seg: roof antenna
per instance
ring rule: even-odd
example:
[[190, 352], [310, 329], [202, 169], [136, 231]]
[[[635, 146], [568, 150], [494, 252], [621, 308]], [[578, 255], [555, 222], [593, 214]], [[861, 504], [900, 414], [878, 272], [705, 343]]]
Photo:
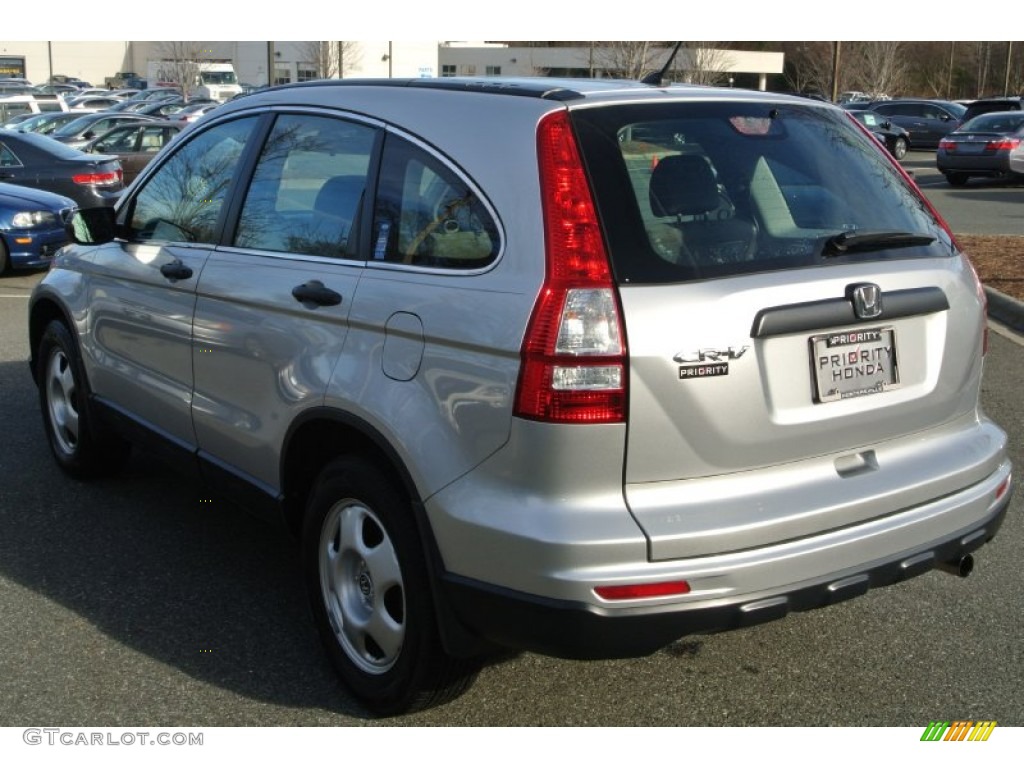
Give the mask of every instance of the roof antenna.
[[667, 61], [661, 70], [649, 73], [641, 79], [641, 83], [654, 86], [662, 86], [665, 76], [670, 68], [678, 51], [682, 45], [682, 41], [676, 43]]

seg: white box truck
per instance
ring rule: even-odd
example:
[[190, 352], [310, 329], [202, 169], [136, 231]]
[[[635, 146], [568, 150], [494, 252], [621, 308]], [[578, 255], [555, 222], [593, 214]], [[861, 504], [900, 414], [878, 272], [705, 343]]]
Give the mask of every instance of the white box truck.
[[186, 98], [202, 98], [225, 102], [242, 92], [232, 62], [228, 60], [210, 60], [190, 61], [156, 60], [148, 62], [148, 78], [150, 87], [156, 85], [172, 84], [179, 87], [184, 83]]

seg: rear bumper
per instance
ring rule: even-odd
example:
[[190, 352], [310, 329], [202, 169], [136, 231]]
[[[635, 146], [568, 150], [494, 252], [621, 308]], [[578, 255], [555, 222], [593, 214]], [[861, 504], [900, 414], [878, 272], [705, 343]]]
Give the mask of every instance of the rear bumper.
[[927, 505], [850, 528], [792, 542], [726, 555], [656, 564], [637, 564], [631, 573], [615, 572], [627, 582], [657, 567], [658, 579], [684, 578], [697, 586], [689, 595], [620, 606], [604, 602], [592, 595], [590, 600], [562, 599], [532, 594], [449, 573], [441, 579], [446, 602], [463, 625], [495, 644], [569, 658], [587, 659], [633, 657], [649, 654], [685, 635], [735, 629], [783, 617], [790, 612], [827, 606], [920, 574], [972, 552], [994, 537], [1003, 520], [1012, 495], [1010, 462], [1006, 461], [988, 478], [977, 485]]
[[936, 162], [937, 167], [940, 172], [963, 172], [981, 176], [1001, 176], [1008, 175], [1018, 169], [1012, 167], [1009, 156], [979, 155], [951, 155], [940, 150]]
[[443, 582], [449, 603], [461, 620], [484, 638], [497, 644], [561, 657], [581, 659], [623, 658], [647, 655], [688, 634], [715, 632], [746, 627], [783, 617], [792, 611], [803, 611], [831, 605], [864, 594], [868, 589], [886, 586], [926, 572], [943, 563], [954, 562], [982, 546], [995, 535], [1005, 516], [1011, 495], [1008, 491], [993, 509], [987, 521], [952, 538], [915, 551], [909, 551], [851, 573], [832, 574], [820, 581], [790, 585], [785, 590], [746, 594], [730, 601], [711, 600], [691, 605], [667, 605], [619, 610], [528, 595], [450, 575]]

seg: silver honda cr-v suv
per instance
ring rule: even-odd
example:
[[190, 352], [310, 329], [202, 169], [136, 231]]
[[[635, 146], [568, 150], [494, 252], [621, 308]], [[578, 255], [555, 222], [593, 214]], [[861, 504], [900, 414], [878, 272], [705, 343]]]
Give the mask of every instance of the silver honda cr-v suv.
[[224, 496], [285, 519], [298, 538], [315, 621], [342, 679], [374, 712], [387, 713], [428, 705], [460, 690], [480, 653], [500, 645], [578, 658], [644, 655], [688, 633], [744, 626], [842, 600], [937, 567], [967, 572], [973, 551], [995, 535], [1012, 493], [1005, 435], [978, 407], [986, 333], [984, 298], [977, 277], [943, 222], [884, 150], [842, 110], [819, 102], [756, 92], [595, 81], [449, 80], [311, 82], [264, 91], [222, 106], [186, 131], [149, 166], [113, 210], [83, 211], [72, 221], [75, 243], [62, 251], [30, 301], [31, 360], [50, 446], [61, 468], [82, 479], [111, 471], [133, 446], [198, 471]]

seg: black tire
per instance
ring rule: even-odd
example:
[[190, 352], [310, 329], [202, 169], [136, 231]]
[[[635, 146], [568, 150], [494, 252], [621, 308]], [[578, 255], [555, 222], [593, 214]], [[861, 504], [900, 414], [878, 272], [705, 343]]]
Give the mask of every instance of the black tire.
[[343, 457], [330, 462], [318, 476], [307, 505], [302, 537], [302, 567], [314, 620], [329, 657], [342, 680], [365, 706], [377, 715], [392, 715], [433, 706], [454, 698], [470, 684], [474, 669], [468, 662], [447, 656], [441, 645], [422, 547], [408, 501], [376, 466], [357, 457]]
[[894, 157], [898, 160], [904, 159], [908, 149], [908, 147], [906, 139], [902, 137], [897, 137], [894, 143], [893, 152]]
[[111, 474], [122, 466], [130, 450], [129, 444], [100, 425], [93, 417], [89, 409], [87, 384], [77, 345], [63, 322], [53, 319], [44, 331], [37, 352], [37, 380], [44, 428], [54, 457], [63, 470], [77, 479], [87, 480]]
[[0, 275], [4, 275], [8, 271], [9, 265], [8, 251], [5, 244], [0, 237]]
[[958, 187], [966, 185], [969, 178], [967, 174], [956, 172], [947, 172], [945, 175], [949, 185]]

